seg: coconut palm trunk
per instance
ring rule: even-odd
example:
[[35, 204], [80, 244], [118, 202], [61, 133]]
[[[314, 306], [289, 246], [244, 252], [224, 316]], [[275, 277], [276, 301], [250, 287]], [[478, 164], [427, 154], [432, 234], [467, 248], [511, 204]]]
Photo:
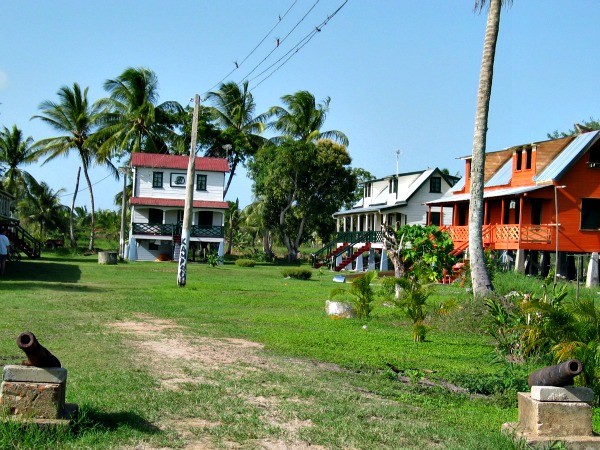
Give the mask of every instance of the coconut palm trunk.
[[[503, 0], [489, 0], [489, 6], [477, 101], [471, 165], [471, 196], [469, 214], [469, 244], [470, 262], [473, 292], [475, 296], [485, 296], [494, 289], [491, 280], [486, 268], [482, 237], [483, 215], [484, 211], [483, 202], [484, 178], [486, 143], [489, 109], [491, 94], [495, 53], [499, 29], [501, 8]], [[481, 7], [487, 2], [483, 0], [477, 0], [476, 9]]]
[[78, 192], [80, 176], [81, 171], [81, 167], [78, 167], [78, 171], [77, 173], [75, 187], [72, 200], [71, 207], [69, 215], [69, 228], [70, 244], [72, 248], [76, 248], [77, 244], [74, 231], [74, 214], [75, 202]]

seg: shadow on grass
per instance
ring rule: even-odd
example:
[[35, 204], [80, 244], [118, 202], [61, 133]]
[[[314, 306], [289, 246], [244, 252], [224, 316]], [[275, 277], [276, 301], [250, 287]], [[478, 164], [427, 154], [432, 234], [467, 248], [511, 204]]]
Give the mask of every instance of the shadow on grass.
[[161, 433], [162, 430], [135, 412], [128, 411], [108, 412], [102, 411], [83, 405], [80, 409], [78, 418], [76, 420], [74, 431], [76, 435], [81, 435], [89, 431], [100, 432], [109, 432], [125, 428], [149, 434], [154, 434]]
[[73, 264], [63, 264], [54, 262], [36, 261], [29, 260], [13, 263], [7, 263], [5, 272], [1, 279], [3, 281], [46, 281], [68, 283], [73, 283], [78, 282], [81, 276], [81, 272], [78, 266]]

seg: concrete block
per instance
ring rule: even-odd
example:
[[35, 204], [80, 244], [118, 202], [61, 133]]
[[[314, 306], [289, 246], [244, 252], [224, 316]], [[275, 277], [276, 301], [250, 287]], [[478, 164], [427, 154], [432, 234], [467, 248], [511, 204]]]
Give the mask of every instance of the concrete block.
[[518, 401], [519, 425], [526, 431], [535, 436], [553, 436], [558, 438], [568, 436], [593, 436], [592, 425], [592, 409], [590, 405], [584, 402], [543, 402], [532, 399], [530, 393], [518, 393]]
[[525, 430], [517, 423], [505, 423], [502, 427], [502, 432], [512, 436], [517, 439], [522, 439], [526, 440], [527, 444], [536, 448], [553, 448], [557, 442], [562, 442], [568, 450], [600, 450], [600, 437], [596, 435], [592, 436], [566, 436], [558, 438], [551, 436], [539, 436]]
[[592, 389], [584, 387], [562, 387], [540, 386], [531, 386], [531, 399], [543, 402], [584, 402], [592, 404], [594, 399], [594, 394]]
[[3, 381], [31, 382], [42, 383], [54, 383], [59, 384], [65, 382], [67, 379], [67, 370], [63, 368], [42, 368], [19, 365], [5, 365], [3, 371]]
[[29, 383], [23, 382], [3, 381], [0, 387], [0, 408], [13, 415], [21, 415], [25, 417], [33, 417], [41, 419], [55, 419], [59, 418], [64, 407], [66, 383], [57, 384], [55, 383]]

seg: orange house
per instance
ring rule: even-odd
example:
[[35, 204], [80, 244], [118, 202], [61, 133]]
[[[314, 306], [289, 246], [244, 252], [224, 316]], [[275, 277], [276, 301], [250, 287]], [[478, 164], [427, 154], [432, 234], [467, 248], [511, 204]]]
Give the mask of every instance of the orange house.
[[[556, 261], [557, 273], [561, 276], [571, 279], [575, 276], [575, 255], [600, 251], [600, 131], [592, 131], [575, 136], [521, 145], [486, 154], [484, 181], [484, 224], [482, 230], [484, 245], [488, 249], [502, 251], [502, 257], [510, 256], [515, 262], [516, 270], [524, 270], [528, 273], [547, 275], [550, 267], [550, 254], [559, 255]], [[470, 199], [470, 177], [471, 155], [465, 159], [465, 175], [450, 193], [441, 198], [426, 203], [428, 205], [452, 208], [453, 216], [452, 225], [444, 228], [451, 234], [457, 252], [468, 249], [468, 215]]]

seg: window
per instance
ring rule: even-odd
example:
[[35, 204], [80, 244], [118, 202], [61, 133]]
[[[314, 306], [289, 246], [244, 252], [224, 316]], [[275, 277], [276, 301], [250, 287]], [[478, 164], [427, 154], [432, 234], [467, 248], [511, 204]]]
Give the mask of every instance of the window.
[[197, 175], [196, 186], [196, 190], [201, 191], [206, 191], [207, 189], [207, 175], [203, 175], [199, 174]]
[[371, 197], [371, 193], [372, 185], [371, 183], [365, 183], [364, 188], [364, 196], [367, 197]]
[[516, 170], [519, 171], [522, 169], [522, 151], [520, 150], [519, 149], [516, 153]]
[[441, 177], [431, 177], [430, 180], [430, 192], [433, 193], [441, 193]]
[[589, 166], [592, 167], [596, 168], [600, 167], [600, 145], [596, 144], [590, 149], [589, 154]]
[[389, 182], [389, 193], [397, 193], [398, 189], [398, 179], [396, 178], [392, 178]]
[[152, 185], [153, 188], [162, 188], [163, 186], [163, 172], [153, 172]]
[[582, 199], [581, 210], [581, 230], [596, 230], [600, 229], [600, 199]]
[[525, 152], [526, 153], [526, 157], [525, 168], [526, 169], [528, 170], [532, 168], [532, 148], [530, 147], [531, 148], [527, 148]]

